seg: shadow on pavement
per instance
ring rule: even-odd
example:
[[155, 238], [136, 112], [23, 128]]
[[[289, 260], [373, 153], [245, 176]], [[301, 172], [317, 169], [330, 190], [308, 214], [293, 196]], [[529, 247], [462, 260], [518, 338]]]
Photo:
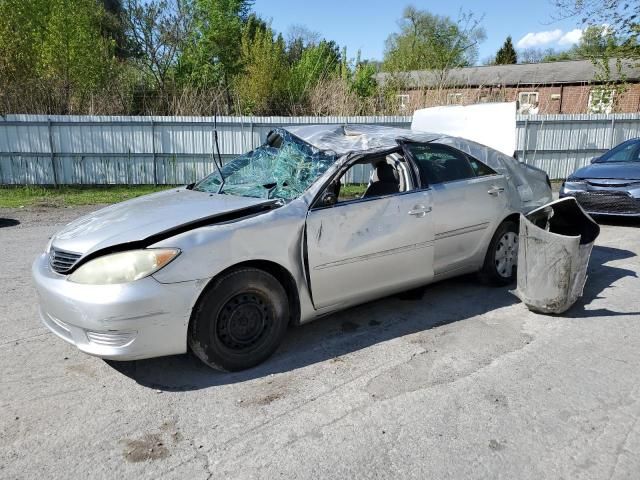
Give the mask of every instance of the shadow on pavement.
[[[426, 286], [423, 298], [409, 301], [394, 297], [389, 297], [341, 312], [300, 327], [290, 329], [284, 343], [275, 355], [259, 366], [243, 372], [231, 373], [218, 372], [207, 367], [191, 354], [128, 362], [107, 362], [110, 366], [144, 386], [165, 391], [185, 391], [241, 382], [274, 374], [293, 370], [347, 354], [386, 341], [466, 319], [515, 304], [520, 301], [509, 292], [509, 288], [493, 288], [479, 284], [474, 274]], [[614, 282], [627, 276], [636, 276], [634, 271], [608, 266], [604, 263], [636, 256], [632, 252], [613, 248], [596, 246], [591, 257], [590, 273], [583, 297], [563, 316], [570, 318], [625, 315], [630, 313], [614, 312], [606, 309], [596, 310], [585, 310], [585, 305], [600, 297], [601, 293]], [[410, 294], [402, 298], [411, 298]]]
[[[423, 298], [412, 300], [403, 300], [395, 296], [362, 305], [289, 330], [283, 344], [274, 356], [261, 365], [246, 371], [234, 373], [221, 373], [206, 367], [194, 356], [190, 354], [129, 362], [106, 362], [115, 369], [144, 386], [167, 391], [184, 391], [240, 382], [300, 368], [350, 353], [389, 340], [476, 316], [485, 312], [512, 305], [518, 301], [506, 288], [496, 288], [480, 285], [474, 275], [470, 275], [426, 286]], [[410, 298], [416, 295], [407, 295], [402, 298]]]
[[603, 298], [602, 292], [614, 283], [619, 280], [626, 277], [632, 277], [637, 278], [637, 273], [633, 270], [605, 265], [608, 262], [627, 259], [635, 257], [635, 253], [625, 250], [601, 246], [595, 246], [593, 250], [589, 265], [588, 276], [582, 296], [570, 309], [560, 316], [572, 318], [590, 318], [604, 316], [614, 316], [640, 314], [640, 312], [618, 312], [607, 309], [585, 309], [592, 301]]
[[16, 219], [2, 218], [0, 218], [0, 228], [9, 227], [11, 227], [19, 225], [20, 223], [21, 222]]

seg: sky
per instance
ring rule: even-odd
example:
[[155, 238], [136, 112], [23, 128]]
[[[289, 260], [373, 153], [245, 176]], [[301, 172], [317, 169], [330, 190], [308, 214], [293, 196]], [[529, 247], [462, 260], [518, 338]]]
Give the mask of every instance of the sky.
[[559, 50], [566, 49], [578, 42], [582, 34], [578, 19], [559, 20], [552, 0], [483, 0], [479, 1], [443, 0], [416, 0], [412, 1], [380, 0], [255, 0], [254, 9], [262, 17], [270, 21], [276, 31], [285, 34], [291, 24], [302, 25], [343, 46], [347, 46], [349, 57], [355, 57], [358, 50], [362, 51], [362, 58], [379, 60], [383, 58], [385, 40], [390, 33], [398, 31], [397, 23], [405, 6], [411, 4], [420, 9], [457, 19], [460, 11], [471, 11], [477, 16], [483, 16], [482, 23], [488, 36], [479, 49], [479, 62], [495, 54], [509, 34], [517, 48], [553, 48]]

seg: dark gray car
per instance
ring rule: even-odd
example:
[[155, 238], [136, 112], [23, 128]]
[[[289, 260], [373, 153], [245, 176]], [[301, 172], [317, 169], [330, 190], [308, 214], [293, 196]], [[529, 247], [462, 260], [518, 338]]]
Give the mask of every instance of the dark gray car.
[[626, 141], [607, 152], [600, 157], [593, 159], [591, 165], [579, 169], [567, 178], [560, 191], [560, 198], [573, 196], [588, 213], [598, 215], [640, 216], [640, 137]]

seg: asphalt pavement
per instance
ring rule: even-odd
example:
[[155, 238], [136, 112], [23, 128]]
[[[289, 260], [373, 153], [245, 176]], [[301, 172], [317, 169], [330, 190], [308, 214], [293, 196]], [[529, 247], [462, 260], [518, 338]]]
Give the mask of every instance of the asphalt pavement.
[[640, 479], [640, 222], [622, 221], [604, 226], [592, 255], [584, 297], [566, 314], [550, 317], [529, 312], [507, 288], [489, 288], [469, 276], [428, 286], [422, 299], [387, 298], [290, 330], [282, 348], [266, 364], [246, 372], [226, 374], [207, 369], [189, 355], [122, 363], [108, 362], [85, 355], [47, 331], [39, 322], [35, 291], [30, 278], [30, 264], [53, 233], [65, 223], [91, 209], [85, 208], [0, 209], [0, 478], [176, 478], [349, 478]]

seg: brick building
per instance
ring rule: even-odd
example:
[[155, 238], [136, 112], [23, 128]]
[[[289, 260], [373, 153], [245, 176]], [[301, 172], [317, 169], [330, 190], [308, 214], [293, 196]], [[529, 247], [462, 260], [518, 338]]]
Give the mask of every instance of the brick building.
[[399, 110], [413, 111], [418, 108], [440, 105], [467, 104], [504, 101], [517, 101], [519, 114], [555, 114], [633, 112], [640, 112], [640, 68], [637, 62], [622, 60], [620, 68], [615, 60], [610, 61], [610, 72], [607, 83], [600, 81], [603, 69], [587, 60], [531, 64], [481, 66], [453, 69], [445, 73], [430, 71], [414, 71], [398, 74], [380, 73], [377, 78], [379, 82], [398, 81], [403, 87], [398, 97]]

